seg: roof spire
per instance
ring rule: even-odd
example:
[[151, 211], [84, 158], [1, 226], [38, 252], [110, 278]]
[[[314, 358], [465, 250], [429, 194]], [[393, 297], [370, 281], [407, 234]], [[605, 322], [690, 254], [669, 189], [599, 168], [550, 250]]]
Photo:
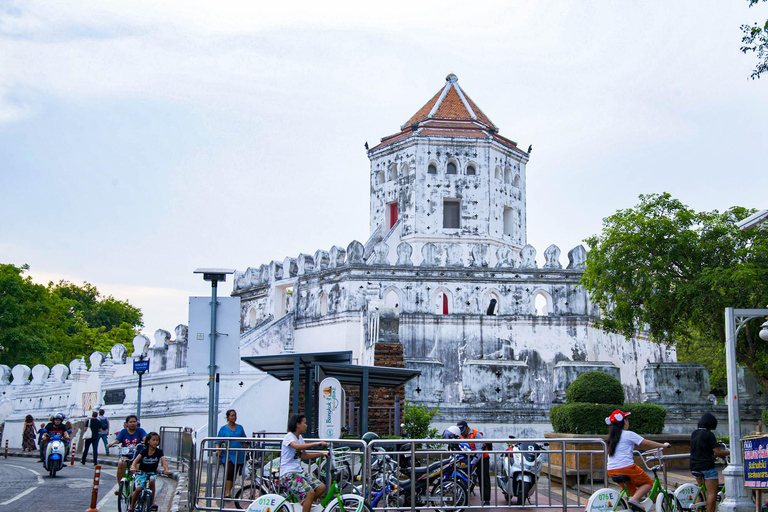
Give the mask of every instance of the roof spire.
[[452, 73], [446, 76], [446, 81], [451, 83], [455, 83], [458, 82], [458, 76]]

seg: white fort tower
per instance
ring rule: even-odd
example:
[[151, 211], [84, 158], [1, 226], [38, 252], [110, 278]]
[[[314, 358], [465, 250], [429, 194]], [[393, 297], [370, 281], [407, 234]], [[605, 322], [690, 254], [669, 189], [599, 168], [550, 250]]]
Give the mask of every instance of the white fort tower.
[[371, 205], [370, 218], [371, 234], [393, 232], [390, 236], [410, 244], [418, 254], [425, 243], [440, 244], [458, 243], [470, 256], [472, 244], [481, 244], [493, 254], [498, 247], [509, 246], [518, 252], [526, 243], [526, 217], [525, 175], [529, 155], [517, 147], [516, 143], [499, 135], [499, 130], [460, 87], [456, 75], [449, 74], [445, 86], [402, 126], [399, 133], [383, 138], [379, 145], [367, 151], [371, 162]]

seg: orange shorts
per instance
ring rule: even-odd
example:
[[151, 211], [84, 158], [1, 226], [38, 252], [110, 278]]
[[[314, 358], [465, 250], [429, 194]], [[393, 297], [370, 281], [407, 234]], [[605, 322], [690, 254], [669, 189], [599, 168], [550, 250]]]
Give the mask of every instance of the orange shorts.
[[631, 497], [636, 492], [637, 488], [643, 485], [653, 485], [652, 479], [640, 468], [635, 464], [624, 468], [608, 470], [608, 475], [611, 477], [621, 475], [627, 475], [630, 479], [626, 484]]

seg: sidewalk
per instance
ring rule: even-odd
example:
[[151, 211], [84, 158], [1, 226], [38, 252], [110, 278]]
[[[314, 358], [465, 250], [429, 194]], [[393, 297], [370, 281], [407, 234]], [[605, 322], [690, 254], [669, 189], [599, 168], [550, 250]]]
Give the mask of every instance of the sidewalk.
[[[99, 452], [98, 460], [103, 469], [101, 479], [103, 486], [99, 485], [99, 500], [97, 508], [102, 512], [118, 512], [117, 497], [113, 494], [117, 487], [117, 483], [115, 479], [115, 469], [118, 464], [117, 451], [113, 450], [111, 456]], [[178, 495], [181, 488], [178, 484], [181, 479], [185, 488], [186, 474], [182, 471], [177, 471], [174, 464], [169, 463], [169, 473], [168, 478], [158, 478], [156, 483], [157, 489], [156, 501], [159, 511], [166, 512], [180, 512]], [[8, 448], [8, 457], [18, 457], [39, 459], [39, 452], [25, 452], [19, 449], [12, 449]], [[85, 467], [93, 468], [92, 457], [90, 453]], [[81, 466], [81, 454], [75, 454], [75, 464]], [[105, 474], [104, 468], [109, 468], [110, 474]], [[69, 456], [66, 462], [67, 467], [71, 464]]]

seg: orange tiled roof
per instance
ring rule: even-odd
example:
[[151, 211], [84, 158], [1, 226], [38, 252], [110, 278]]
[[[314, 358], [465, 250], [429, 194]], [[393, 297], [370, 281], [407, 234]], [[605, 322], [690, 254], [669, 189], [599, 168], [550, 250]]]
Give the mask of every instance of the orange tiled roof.
[[458, 84], [458, 78], [451, 73], [446, 79], [446, 85], [436, 94], [403, 125], [403, 129], [415, 123], [420, 123], [432, 119], [454, 119], [480, 122], [488, 127], [497, 128], [490, 120], [463, 91]]
[[515, 142], [498, 135], [498, 129], [460, 87], [456, 75], [451, 74], [446, 77], [446, 84], [401, 127], [401, 132], [382, 138], [380, 143], [371, 150], [380, 148], [413, 136], [430, 135], [484, 138], [490, 138], [510, 148], [520, 151]]

